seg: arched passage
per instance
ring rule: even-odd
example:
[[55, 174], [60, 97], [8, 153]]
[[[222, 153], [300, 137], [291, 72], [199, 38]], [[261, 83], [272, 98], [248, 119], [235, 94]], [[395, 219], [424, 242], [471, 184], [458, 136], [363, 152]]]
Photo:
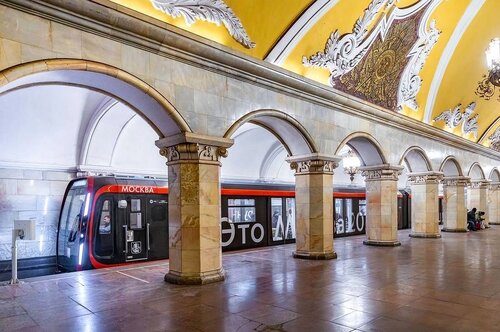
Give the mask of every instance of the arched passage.
[[443, 172], [445, 177], [450, 177], [463, 176], [463, 172], [459, 162], [458, 161], [454, 156], [447, 156], [441, 164], [439, 170], [441, 172]]
[[443, 220], [444, 226], [442, 229], [443, 232], [467, 232], [467, 220], [466, 215], [467, 211], [465, 202], [466, 198], [466, 188], [470, 181], [470, 178], [465, 176], [458, 160], [453, 156], [447, 156], [440, 165], [439, 170], [444, 174], [443, 185]]
[[472, 164], [469, 170], [468, 175], [471, 179], [472, 180], [481, 180], [486, 179], [485, 174], [482, 168], [478, 162]]
[[124, 103], [143, 117], [158, 133], [160, 137], [164, 137], [177, 134], [181, 132], [192, 132], [187, 123], [172, 105], [154, 88], [132, 75], [115, 67], [92, 61], [67, 59], [49, 59], [19, 65], [0, 72], [0, 95], [16, 90], [37, 85], [64, 85], [81, 87], [100, 92]]
[[490, 180], [493, 182], [500, 182], [500, 170], [496, 167], [492, 169], [488, 178]]
[[366, 239], [363, 244], [382, 246], [396, 246], [400, 245], [397, 236], [398, 223], [397, 218], [397, 181], [402, 167], [395, 165], [389, 165], [383, 151], [382, 147], [376, 139], [367, 133], [361, 132], [354, 132], [342, 141], [337, 149], [337, 155], [347, 145], [359, 158], [363, 167], [361, 167], [362, 174], [365, 180], [366, 192]]
[[[6, 194], [0, 193], [0, 203], [9, 217], [0, 216], [2, 226], [16, 218], [37, 219], [37, 241], [27, 243], [21, 257], [54, 256], [54, 239], [62, 196], [69, 180], [77, 175], [77, 171], [89, 169], [80, 166], [94, 164], [97, 173], [105, 172], [114, 159], [121, 167], [121, 174], [132, 159], [143, 161], [134, 165], [134, 174], [152, 174], [142, 167], [146, 161], [140, 153], [149, 154], [149, 158], [162, 160], [154, 143], [158, 137], [191, 131], [188, 125], [173, 106], [153, 88], [134, 76], [116, 68], [95, 62], [80, 60], [66, 60], [54, 59], [23, 64], [0, 72], [0, 140], [3, 144], [0, 154], [0, 169], [8, 174], [13, 190]], [[0, 260], [9, 259], [11, 245], [5, 242], [0, 244]], [[101, 114], [115, 115], [105, 121], [99, 121]], [[163, 159], [160, 164], [163, 176], [167, 173]], [[103, 153], [107, 153], [108, 161], [102, 162]], [[141, 142], [152, 149], [141, 149]], [[11, 204], [19, 200], [24, 204]], [[101, 113], [98, 109], [107, 109]]]
[[412, 146], [405, 151], [399, 163], [401, 166], [405, 163], [408, 167], [408, 172], [422, 172], [431, 171], [432, 169], [430, 161], [425, 151], [421, 148], [416, 146]]
[[339, 153], [344, 146], [347, 145], [355, 152], [360, 159], [363, 166], [371, 166], [385, 164], [387, 163], [387, 161], [382, 148], [380, 144], [374, 137], [367, 133], [361, 132], [355, 132], [346, 137], [339, 145], [337, 149], [335, 154], [339, 154]]
[[268, 130], [275, 135], [278, 140], [280, 140], [288, 152], [290, 156], [294, 156], [320, 152], [311, 136], [301, 124], [295, 119], [289, 115], [281, 111], [264, 109], [265, 110], [257, 110], [247, 114], [235, 122], [226, 132], [224, 136], [226, 138], [231, 138], [238, 128], [239, 128], [246, 123], [252, 123], [260, 126]]
[[491, 182], [489, 193], [488, 204], [488, 214], [489, 224], [493, 224], [498, 225], [500, 224], [500, 173], [499, 169], [496, 167], [491, 170], [489, 177], [488, 177]]
[[[321, 154], [311, 136], [297, 120], [283, 112], [275, 110], [258, 110], [249, 113], [238, 120], [229, 128], [224, 137], [234, 139], [235, 144], [231, 148], [229, 155], [235, 150], [238, 155], [241, 168], [249, 172], [245, 167], [259, 159], [260, 165], [253, 165], [254, 172], [259, 174], [257, 180], [262, 180], [263, 173], [269, 172], [269, 168], [280, 169], [276, 159], [281, 157], [281, 166], [287, 161], [295, 171], [295, 198], [289, 198], [271, 197], [270, 205], [271, 215], [267, 216], [271, 221], [272, 242], [296, 239], [296, 250], [293, 257], [309, 259], [331, 259], [336, 257], [333, 247], [333, 224], [331, 211], [333, 206], [332, 196], [324, 193], [332, 192], [333, 170], [337, 158]], [[223, 163], [223, 172], [226, 165]], [[246, 153], [241, 153], [241, 148]], [[254, 143], [258, 140], [259, 144]]]

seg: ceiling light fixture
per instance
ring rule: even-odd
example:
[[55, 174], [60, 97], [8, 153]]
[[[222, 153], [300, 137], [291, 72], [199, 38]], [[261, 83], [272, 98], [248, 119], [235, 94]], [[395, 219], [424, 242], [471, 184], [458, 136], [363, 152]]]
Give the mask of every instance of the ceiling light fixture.
[[[500, 38], [496, 38], [491, 41], [487, 50], [486, 51], [486, 56], [489, 73], [488, 75], [484, 75], [482, 81], [478, 82], [478, 86], [475, 93], [480, 97], [486, 100], [490, 100], [494, 95], [497, 87], [498, 87], [500, 91]], [[500, 94], [498, 100], [500, 102]]]

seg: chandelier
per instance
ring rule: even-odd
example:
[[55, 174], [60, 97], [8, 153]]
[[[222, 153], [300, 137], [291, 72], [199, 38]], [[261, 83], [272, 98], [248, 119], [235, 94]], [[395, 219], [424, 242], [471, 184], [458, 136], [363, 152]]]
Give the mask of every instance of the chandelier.
[[343, 158], [343, 160], [344, 172], [349, 175], [350, 175], [350, 179], [352, 183], [353, 182], [355, 174], [359, 172], [360, 162], [359, 158], [356, 155], [352, 150], [349, 150], [346, 157]]
[[[500, 38], [495, 38], [490, 42], [489, 47], [486, 51], [486, 56], [489, 74], [483, 76], [483, 80], [478, 82], [478, 86], [475, 93], [480, 97], [486, 100], [490, 100], [490, 98], [494, 96], [497, 86], [500, 91]], [[500, 94], [498, 100], [500, 102]]]

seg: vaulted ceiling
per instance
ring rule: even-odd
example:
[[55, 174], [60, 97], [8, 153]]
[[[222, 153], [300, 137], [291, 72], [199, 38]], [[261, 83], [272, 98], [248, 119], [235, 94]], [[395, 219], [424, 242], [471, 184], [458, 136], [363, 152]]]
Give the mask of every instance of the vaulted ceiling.
[[492, 39], [500, 36], [500, 0], [283, 0], [279, 1], [259, 0], [111, 0], [118, 4], [189, 31], [256, 58], [263, 60], [393, 111], [401, 113], [475, 142], [488, 146], [492, 144], [491, 137], [500, 135], [500, 88], [496, 89], [489, 99], [477, 88], [488, 72], [484, 53]]

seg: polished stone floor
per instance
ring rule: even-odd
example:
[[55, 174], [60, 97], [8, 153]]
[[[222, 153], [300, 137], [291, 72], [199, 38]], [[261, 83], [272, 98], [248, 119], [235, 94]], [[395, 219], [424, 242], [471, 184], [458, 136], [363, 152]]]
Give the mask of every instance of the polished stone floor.
[[251, 251], [226, 253], [222, 259], [228, 276], [224, 283], [201, 286], [175, 286], [162, 281], [168, 265], [167, 261], [103, 270], [88, 271], [28, 279], [21, 286], [0, 286], [0, 330], [53, 331], [321, 331], [500, 331], [500, 225], [487, 230], [467, 233], [443, 233], [442, 239], [417, 239], [408, 237], [408, 231], [400, 232], [401, 247], [389, 248], [371, 247], [362, 245], [363, 237], [336, 239], [335, 244], [339, 259], [330, 261], [314, 261], [298, 260], [291, 257], [293, 245], [270, 247]]

